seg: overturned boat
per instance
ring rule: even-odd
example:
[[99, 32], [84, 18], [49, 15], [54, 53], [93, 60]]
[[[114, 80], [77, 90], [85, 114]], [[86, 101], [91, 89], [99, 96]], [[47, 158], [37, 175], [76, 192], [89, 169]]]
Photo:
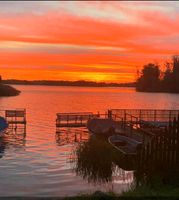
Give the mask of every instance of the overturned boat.
[[5, 118], [4, 118], [0, 116], [0, 137], [2, 137], [6, 132], [8, 127], [8, 123]]
[[89, 119], [87, 123], [87, 127], [89, 131], [93, 134], [106, 135], [110, 134], [114, 134], [115, 132], [115, 128], [116, 122], [114, 120], [106, 118], [107, 119], [99, 118], [92, 118], [94, 119]]

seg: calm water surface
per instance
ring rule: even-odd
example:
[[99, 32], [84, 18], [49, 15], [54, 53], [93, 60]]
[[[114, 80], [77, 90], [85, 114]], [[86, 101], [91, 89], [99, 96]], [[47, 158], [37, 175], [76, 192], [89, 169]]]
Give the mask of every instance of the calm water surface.
[[82, 139], [88, 139], [89, 136], [87, 131], [78, 129], [72, 130], [65, 130], [60, 136], [56, 134], [55, 123], [56, 113], [61, 112], [73, 112], [82, 111], [103, 112], [111, 108], [147, 108], [170, 109], [179, 109], [179, 94], [149, 93], [138, 93], [132, 88], [92, 88], [70, 87], [34, 86], [14, 86], [23, 92], [17, 97], [0, 98], [0, 110], [6, 109], [27, 108], [27, 129], [26, 134], [11, 132], [3, 138], [0, 139], [0, 196], [64, 196], [96, 191], [96, 190], [120, 192], [129, 188], [133, 180], [133, 173], [118, 169], [113, 170], [112, 179], [109, 183], [100, 183], [102, 184], [90, 182], [75, 173], [75, 162], [72, 162], [74, 155], [74, 151], [77, 145], [74, 141], [81, 134]]

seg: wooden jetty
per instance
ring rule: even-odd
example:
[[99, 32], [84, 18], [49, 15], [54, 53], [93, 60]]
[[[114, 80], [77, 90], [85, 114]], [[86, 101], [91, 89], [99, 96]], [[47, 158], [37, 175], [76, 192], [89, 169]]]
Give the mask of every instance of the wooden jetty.
[[138, 140], [141, 142], [142, 141], [145, 143], [155, 136], [155, 134], [162, 128], [166, 128], [169, 124], [170, 120], [171, 121], [179, 115], [179, 110], [174, 110], [140, 109], [109, 109], [105, 114], [101, 114], [99, 113], [95, 114], [92, 112], [86, 112], [64, 113], [57, 113], [56, 123], [57, 133], [61, 127], [86, 127], [87, 121], [92, 118], [112, 118], [116, 123], [118, 130], [126, 135]]
[[[164, 182], [169, 182], [174, 179], [178, 181], [179, 175], [179, 110], [163, 110], [141, 109], [110, 109], [103, 117], [115, 119], [118, 124], [119, 122], [121, 129], [126, 135], [139, 141], [143, 141], [143, 145], [138, 150], [136, 161], [136, 176], [137, 184], [139, 184], [143, 181], [150, 181], [154, 177], [161, 177]], [[58, 113], [56, 123], [57, 127], [69, 127], [86, 126], [87, 120], [93, 117], [101, 117], [100, 114], [95, 115], [91, 112], [87, 113]], [[165, 122], [165, 126], [158, 126], [156, 125], [161, 122]], [[144, 122], [148, 122], [147, 126], [143, 126]], [[59, 138], [60, 143], [61, 141], [61, 135], [57, 135]]]
[[174, 119], [175, 118], [179, 115], [179, 110], [173, 110], [155, 109], [112, 109], [108, 111], [109, 113], [110, 111], [113, 116], [118, 116], [123, 119], [124, 122], [130, 122], [134, 123], [139, 124], [143, 122], [168, 122]]
[[27, 124], [26, 117], [26, 109], [11, 109], [7, 110], [0, 110], [0, 114], [4, 117], [5, 117], [9, 125], [10, 130], [11, 128], [14, 129], [14, 128], [17, 129], [19, 127], [24, 128], [25, 130], [26, 126], [26, 122]]
[[107, 112], [113, 117], [117, 117], [122, 120], [121, 121], [121, 128], [126, 134], [126, 135], [131, 137], [144, 143], [146, 143], [152, 139], [156, 134], [162, 130], [166, 129], [169, 125], [171, 121], [172, 121], [179, 116], [179, 110], [169, 110], [159, 109], [161, 110], [153, 109], [112, 109]]
[[86, 127], [86, 124], [88, 120], [95, 117], [99, 117], [99, 114], [95, 114], [91, 112], [77, 112], [73, 113], [57, 113], [56, 124], [57, 129], [59, 127]]

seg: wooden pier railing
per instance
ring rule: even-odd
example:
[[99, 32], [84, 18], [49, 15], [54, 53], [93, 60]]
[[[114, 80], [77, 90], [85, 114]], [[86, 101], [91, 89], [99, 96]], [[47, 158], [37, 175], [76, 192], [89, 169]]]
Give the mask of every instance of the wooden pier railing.
[[56, 124], [57, 129], [59, 127], [85, 127], [88, 120], [89, 119], [96, 117], [99, 117], [99, 114], [94, 114], [91, 112], [77, 112], [73, 113], [57, 113]]
[[7, 110], [0, 110], [0, 114], [4, 117], [5, 117], [9, 125], [9, 128], [18, 128], [20, 126], [24, 126], [22, 127], [26, 128], [26, 122], [27, 124], [26, 117], [26, 109], [11, 109]]
[[98, 112], [99, 113], [95, 114], [92, 112], [76, 112], [74, 113], [57, 113], [56, 122], [56, 127], [57, 129], [63, 127], [72, 127], [70, 128], [77, 127], [86, 127], [87, 123], [88, 120], [94, 118], [111, 118], [118, 122], [123, 120], [120, 116], [111, 114], [110, 112], [102, 113], [102, 114]]
[[117, 115], [124, 119], [124, 121], [131, 121], [131, 117], [129, 116], [132, 116], [138, 119], [138, 122], [144, 121], [145, 122], [168, 122], [172, 120], [178, 116], [179, 114], [179, 110], [173, 110], [149, 109], [112, 109], [110, 110], [113, 115]]
[[145, 143], [151, 140], [158, 132], [163, 130], [167, 127], [169, 126], [169, 122], [170, 122], [176, 118], [179, 114], [179, 110], [163, 110], [143, 109], [110, 109], [112, 110], [108, 110], [105, 114], [101, 114], [99, 113], [95, 114], [92, 112], [86, 112], [64, 113], [57, 113], [56, 123], [57, 133], [59, 130], [59, 128], [64, 127], [86, 127], [87, 123], [88, 120], [92, 118], [108, 118], [113, 119], [116, 123], [117, 131], [127, 135], [141, 141]]
[[164, 130], [159, 131], [148, 144], [144, 145], [143, 146], [139, 152], [138, 165], [137, 173], [138, 175], [139, 183], [143, 178], [145, 173], [145, 181], [148, 180], [152, 180], [152, 177], [159, 177], [167, 183], [167, 181], [172, 181], [179, 178], [179, 118], [174, 118], [174, 120], [170, 122], [168, 127]]

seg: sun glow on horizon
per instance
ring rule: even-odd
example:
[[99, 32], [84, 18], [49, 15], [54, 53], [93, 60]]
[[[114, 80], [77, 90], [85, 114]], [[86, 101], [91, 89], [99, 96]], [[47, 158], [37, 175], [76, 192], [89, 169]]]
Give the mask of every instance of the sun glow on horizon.
[[0, 4], [0, 73], [4, 79], [39, 80], [85, 80], [101, 82], [133, 82], [136, 78], [136, 69], [141, 67], [148, 62], [159, 61], [166, 59], [179, 52], [178, 37], [179, 29], [177, 21], [179, 16], [177, 12], [179, 6], [179, 2], [113, 2], [109, 1], [83, 2], [61, 2], [57, 1], [39, 2], [23, 2], [17, 1], [10, 3], [3, 1]]

